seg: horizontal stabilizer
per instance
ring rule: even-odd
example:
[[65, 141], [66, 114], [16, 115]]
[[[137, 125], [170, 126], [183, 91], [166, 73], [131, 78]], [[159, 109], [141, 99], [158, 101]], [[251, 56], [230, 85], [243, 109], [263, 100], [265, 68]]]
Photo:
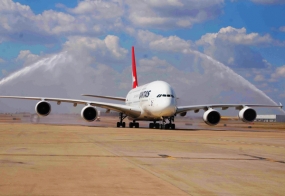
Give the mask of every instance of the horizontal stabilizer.
[[127, 100], [123, 97], [116, 97], [108, 96], [94, 95], [82, 94], [82, 96], [94, 97], [99, 98], [109, 99], [114, 100], [123, 101]]

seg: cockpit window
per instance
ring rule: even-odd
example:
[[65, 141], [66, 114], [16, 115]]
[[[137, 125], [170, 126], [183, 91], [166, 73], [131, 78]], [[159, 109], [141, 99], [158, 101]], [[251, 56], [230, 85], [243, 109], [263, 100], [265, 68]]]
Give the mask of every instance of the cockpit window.
[[164, 97], [170, 97], [174, 98], [174, 95], [168, 94], [161, 94], [157, 95], [157, 98]]

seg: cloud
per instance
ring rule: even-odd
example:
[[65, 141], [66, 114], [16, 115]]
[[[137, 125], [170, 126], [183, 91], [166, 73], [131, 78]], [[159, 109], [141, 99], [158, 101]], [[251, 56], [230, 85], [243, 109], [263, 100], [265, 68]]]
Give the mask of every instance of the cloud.
[[269, 65], [263, 58], [260, 53], [252, 49], [252, 46], [257, 46], [262, 47], [276, 45], [282, 45], [279, 41], [275, 40], [269, 35], [261, 35], [257, 33], [247, 33], [245, 28], [238, 29], [228, 26], [230, 27], [222, 28], [216, 33], [208, 33], [202, 36], [200, 40], [196, 41], [196, 44], [203, 47], [206, 54], [220, 61], [229, 66], [239, 68], [265, 68]]
[[276, 4], [274, 5], [281, 4], [279, 5], [284, 4], [285, 4], [284, 0], [251, 0], [252, 2], [260, 4], [268, 4], [266, 5]]
[[21, 62], [22, 62], [24, 66], [30, 65], [31, 64], [37, 61], [41, 58], [39, 55], [32, 54], [31, 51], [27, 50], [24, 50], [20, 51], [20, 52], [17, 58], [16, 57], [16, 61]]
[[0, 64], [6, 62], [6, 61], [0, 58]]
[[263, 75], [256, 75], [256, 78], [255, 76], [254, 81], [259, 82], [266, 80], [265, 79]]
[[275, 72], [271, 75], [272, 79], [283, 78], [285, 78], [285, 65], [282, 66], [277, 68]]
[[91, 15], [92, 17], [93, 18], [105, 20], [106, 19], [112, 19], [123, 16], [124, 12], [124, 8], [123, 3], [121, 0], [111, 0], [107, 1], [97, 0], [83, 0], [85, 1], [80, 1], [76, 7], [74, 8], [68, 8], [67, 10], [71, 13], [81, 15]]
[[274, 42], [273, 38], [268, 34], [262, 36], [257, 33], [249, 33], [248, 35], [245, 28], [237, 29], [230, 26], [227, 27], [223, 28], [220, 29], [218, 33], [208, 33], [202, 36], [201, 39], [197, 41], [198, 46], [199, 45], [214, 45], [216, 41], [217, 40], [218, 40], [225, 43], [241, 45], [247, 45], [258, 46], [270, 44]]
[[189, 40], [184, 40], [176, 36], [162, 37], [164, 36], [158, 35], [156, 34], [146, 30], [139, 30], [137, 33], [137, 39], [139, 43], [148, 47], [153, 50], [163, 51], [176, 52], [183, 52], [183, 50], [186, 50], [192, 47], [193, 47], [194, 44]]
[[135, 25], [140, 27], [157, 28], [169, 29], [176, 28], [187, 28], [191, 27], [194, 23], [199, 23], [215, 18], [221, 14], [224, 3], [224, 0], [206, 0], [202, 1], [196, 0], [167, 0], [163, 2], [156, 0], [148, 0], [140, 1], [126, 0], [127, 4], [129, 7], [129, 13], [128, 17], [131, 22]]
[[125, 58], [128, 52], [129, 51], [123, 48], [119, 45], [119, 37], [112, 35], [107, 35], [103, 40], [93, 37], [76, 36], [72, 36], [68, 37], [68, 40], [63, 45], [63, 51], [69, 51], [73, 54], [77, 56], [86, 56], [86, 57], [90, 62], [94, 61], [105, 64], [108, 63], [112, 63], [113, 65], [117, 63], [122, 62]]
[[178, 28], [188, 28], [196, 23], [200, 23], [218, 16], [222, 13], [222, 9], [224, 4], [224, 0], [206, 0], [202, 2], [197, 0], [166, 0], [163, 4], [159, 1], [148, 0], [142, 1], [124, 0], [110, 0], [106, 1], [96, 0], [87, 0], [79, 1], [77, 6], [73, 8], [69, 8], [61, 4], [55, 5], [63, 11], [46, 10], [39, 14], [35, 14], [30, 7], [11, 0], [2, 0], [0, 3], [0, 42], [5, 41], [17, 41], [32, 44], [49, 44], [59, 42], [61, 37], [74, 36], [96, 36], [101, 35], [107, 32], [120, 30], [129, 32], [134, 27], [145, 27], [169, 29]]
[[278, 29], [282, 32], [285, 32], [285, 26], [282, 26]]
[[108, 30], [112, 30], [123, 27], [120, 15], [124, 12], [118, 10], [122, 8], [112, 1], [104, 3], [102, 0], [96, 5], [96, 9], [91, 6], [85, 6], [85, 7], [94, 11], [92, 14], [83, 9], [82, 5], [88, 3], [92, 5], [94, 1], [81, 1], [75, 9], [65, 8], [70, 12], [68, 13], [55, 11], [53, 10], [47, 10], [38, 15], [34, 14], [30, 7], [11, 0], [2, 0], [0, 3], [0, 40], [17, 41], [31, 43], [37, 43], [48, 44], [57, 42], [60, 36], [81, 35], [99, 35]]
[[32, 11], [29, 6], [22, 5], [16, 1], [16, 3], [11, 0], [2, 0], [0, 3], [0, 37], [6, 41], [9, 40], [15, 41], [34, 42], [46, 43], [50, 42], [54, 42], [57, 38], [52, 37], [44, 25], [46, 21], [43, 21], [44, 15], [35, 15]]

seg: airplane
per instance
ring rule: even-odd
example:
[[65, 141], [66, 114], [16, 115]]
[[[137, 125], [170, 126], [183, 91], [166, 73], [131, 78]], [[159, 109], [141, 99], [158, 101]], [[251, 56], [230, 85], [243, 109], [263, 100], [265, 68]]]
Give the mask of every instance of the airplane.
[[220, 122], [221, 116], [219, 112], [214, 108], [220, 108], [223, 110], [230, 108], [234, 108], [239, 111], [238, 118], [244, 122], [252, 122], [256, 119], [257, 113], [252, 107], [270, 107], [283, 108], [282, 104], [278, 105], [246, 104], [207, 104], [201, 105], [179, 106], [177, 104], [177, 99], [174, 89], [167, 82], [161, 81], [155, 81], [138, 87], [134, 46], [132, 48], [132, 73], [133, 83], [132, 88], [128, 93], [126, 97], [119, 97], [95, 95], [83, 94], [82, 96], [101, 98], [125, 102], [125, 104], [119, 104], [84, 100], [57, 98], [35, 97], [13, 96], [0, 96], [0, 98], [10, 98], [19, 99], [36, 100], [40, 101], [36, 104], [35, 109], [36, 113], [41, 116], [48, 116], [51, 111], [51, 106], [49, 102], [55, 102], [59, 105], [63, 102], [72, 103], [75, 107], [79, 104], [85, 105], [81, 111], [81, 117], [89, 122], [95, 121], [98, 116], [98, 112], [97, 107], [106, 109], [106, 112], [114, 111], [119, 112], [119, 122], [117, 122], [117, 127], [126, 127], [126, 123], [122, 121], [127, 117], [131, 121], [128, 126], [131, 128], [139, 128], [139, 124], [138, 121], [150, 121], [149, 128], [162, 129], [175, 129], [174, 119], [177, 115], [184, 116], [190, 111], [197, 113], [201, 110], [204, 110], [203, 119], [205, 123], [211, 126], [217, 125]]

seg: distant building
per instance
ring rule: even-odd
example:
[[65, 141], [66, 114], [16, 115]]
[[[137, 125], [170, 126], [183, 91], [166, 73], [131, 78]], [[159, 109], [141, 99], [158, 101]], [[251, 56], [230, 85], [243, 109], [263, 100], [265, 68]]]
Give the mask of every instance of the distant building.
[[257, 115], [256, 120], [254, 121], [259, 122], [285, 122], [285, 115]]

